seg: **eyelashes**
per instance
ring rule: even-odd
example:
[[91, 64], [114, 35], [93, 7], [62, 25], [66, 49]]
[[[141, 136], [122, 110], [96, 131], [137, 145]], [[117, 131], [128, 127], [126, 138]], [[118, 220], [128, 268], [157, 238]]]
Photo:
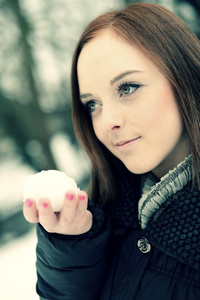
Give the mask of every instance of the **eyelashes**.
[[100, 105], [101, 104], [96, 103], [94, 100], [90, 100], [84, 103], [83, 104], [84, 108], [89, 115], [90, 115], [95, 111], [96, 107]]
[[[118, 94], [120, 98], [123, 97], [127, 97], [134, 93], [138, 89], [142, 86], [141, 85], [136, 83], [130, 82], [122, 82], [116, 89]], [[84, 108], [89, 115], [91, 115], [98, 107], [102, 106], [102, 104], [95, 100], [89, 100], [83, 103]]]
[[127, 96], [135, 92], [141, 85], [139, 84], [134, 83], [130, 82], [125, 82], [121, 84], [117, 87], [117, 92], [118, 92], [120, 97], [125, 96]]

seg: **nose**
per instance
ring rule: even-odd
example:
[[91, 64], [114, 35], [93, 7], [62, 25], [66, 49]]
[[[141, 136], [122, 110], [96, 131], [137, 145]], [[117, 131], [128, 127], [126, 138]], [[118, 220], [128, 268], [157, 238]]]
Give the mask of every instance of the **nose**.
[[109, 106], [105, 105], [103, 107], [102, 115], [103, 125], [106, 131], [114, 131], [118, 130], [123, 127], [124, 123], [123, 113], [121, 108], [120, 105], [116, 104], [116, 105]]

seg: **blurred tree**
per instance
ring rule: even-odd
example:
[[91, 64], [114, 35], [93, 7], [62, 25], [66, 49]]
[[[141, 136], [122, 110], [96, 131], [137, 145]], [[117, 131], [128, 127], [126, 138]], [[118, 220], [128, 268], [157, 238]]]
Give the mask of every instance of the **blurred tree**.
[[26, 151], [26, 145], [30, 138], [38, 140], [42, 147], [45, 159], [45, 163], [40, 165], [44, 168], [56, 168], [56, 166], [49, 147], [50, 133], [46, 125], [46, 119], [44, 114], [41, 110], [39, 104], [39, 95], [34, 74], [34, 60], [29, 42], [29, 38], [31, 30], [30, 26], [19, 5], [19, 0], [9, 0], [8, 2], [4, 2], [2, 7], [6, 13], [9, 9], [12, 12], [20, 33], [14, 51], [18, 50], [20, 45], [20, 53], [22, 64], [21, 72], [23, 73], [22, 78], [26, 78], [25, 84], [29, 93], [29, 98], [27, 102], [23, 104], [15, 101], [17, 99], [8, 99], [4, 96], [0, 96], [1, 112], [1, 119], [3, 119], [4, 125], [7, 133], [15, 139], [24, 157], [29, 160], [36, 169], [40, 169], [40, 166], [37, 165], [31, 160]]
[[[36, 170], [45, 169], [57, 169], [49, 146], [49, 142], [52, 135], [55, 131], [51, 124], [60, 118], [67, 121], [62, 123], [62, 130], [67, 130], [71, 135], [73, 140], [75, 139], [73, 133], [71, 118], [71, 112], [68, 104], [62, 111], [55, 110], [48, 113], [42, 110], [40, 105], [41, 99], [41, 93], [42, 85], [38, 86], [36, 59], [33, 53], [33, 47], [30, 42], [30, 38], [33, 32], [33, 29], [24, 14], [24, 11], [21, 9], [19, 0], [9, 0], [1, 3], [1, 10], [10, 18], [6, 21], [10, 24], [14, 22], [14, 27], [18, 34], [14, 37], [14, 31], [8, 32], [12, 37], [12, 43], [8, 43], [7, 47], [4, 46], [6, 53], [2, 53], [1, 69], [0, 74], [0, 78], [5, 81], [6, 73], [4, 72], [6, 68], [3, 62], [9, 58], [13, 63], [17, 59], [19, 64], [16, 68], [16, 72], [13, 67], [7, 71], [8, 75], [8, 93], [2, 90], [0, 94], [0, 104], [1, 108], [0, 115], [0, 119], [4, 134], [7, 134], [14, 138], [23, 156]], [[27, 151], [28, 146], [32, 140], [36, 141], [41, 147], [41, 155], [40, 159], [35, 160], [34, 147], [31, 151]], [[15, 81], [17, 81], [21, 88], [21, 93], [12, 93], [12, 90], [15, 90]], [[5, 28], [5, 22], [2, 27]], [[3, 35], [7, 38], [6, 34]], [[12, 77], [14, 75], [14, 81]], [[11, 98], [5, 94], [8, 94]], [[58, 130], [59, 128], [55, 126]]]
[[72, 143], [77, 146], [77, 142], [74, 134], [71, 117], [70, 88], [69, 84], [70, 68], [73, 50], [83, 28], [92, 18], [103, 10], [117, 7], [119, 0], [111, 0], [108, 2], [104, 0], [93, 5], [93, 0], [80, 1], [62, 0], [55, 1], [37, 0], [33, 1], [25, 0], [0, 0], [0, 33], [1, 37], [0, 42], [0, 121], [1, 127], [0, 136], [8, 135], [14, 138], [20, 151], [25, 159], [37, 170], [57, 168], [49, 146], [52, 136], [59, 132], [66, 132], [70, 138]]
[[[31, 28], [26, 18], [23, 14], [19, 4], [19, 0], [12, 0], [12, 3], [11, 7], [18, 23], [19, 29], [21, 33], [21, 36], [19, 41], [21, 50], [21, 54], [23, 58], [23, 68], [25, 76], [27, 79], [27, 83], [30, 94], [30, 101], [25, 110], [23, 114], [23, 119], [19, 119], [23, 124], [24, 116], [27, 122], [27, 113], [28, 115], [28, 123], [26, 125], [30, 124], [34, 129], [35, 133], [35, 138], [37, 138], [41, 144], [43, 149], [44, 155], [46, 159], [46, 168], [52, 169], [51, 168], [55, 169], [56, 167], [55, 163], [50, 150], [49, 145], [50, 134], [46, 125], [44, 113], [43, 114], [41, 110], [39, 104], [39, 95], [34, 76], [34, 59], [32, 54], [32, 50], [28, 41], [30, 36]], [[27, 133], [25, 134], [21, 129], [21, 137], [26, 137]], [[20, 129], [19, 131], [18, 135], [20, 133]]]
[[189, 0], [188, 3], [190, 3], [198, 12], [199, 15], [200, 13], [200, 0]]
[[176, 10], [175, 11], [185, 22], [192, 30], [197, 36], [199, 39], [200, 37], [200, 0], [190, 0], [186, 1], [180, 0], [175, 0], [175, 6]]
[[[66, 172], [71, 171], [75, 176], [78, 172], [77, 181], [80, 188], [87, 188], [89, 173], [86, 160], [77, 144], [73, 129], [71, 117], [70, 88], [70, 69], [73, 50], [84, 26], [92, 19], [101, 12], [118, 6], [121, 0], [103, 0], [94, 2], [93, 0], [36, 0], [32, 1], [26, 0], [0, 0], [0, 126], [0, 244], [12, 237], [27, 231], [28, 224], [22, 216], [21, 204], [21, 185], [24, 179], [34, 170], [39, 171], [43, 169], [55, 169], [59, 168]], [[27, 166], [27, 161], [32, 167]]]

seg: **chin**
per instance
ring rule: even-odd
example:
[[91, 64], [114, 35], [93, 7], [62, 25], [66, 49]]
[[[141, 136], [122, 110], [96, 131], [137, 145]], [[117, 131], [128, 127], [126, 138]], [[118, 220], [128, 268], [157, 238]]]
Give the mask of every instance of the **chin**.
[[138, 175], [147, 173], [151, 171], [156, 167], [151, 165], [149, 165], [144, 163], [140, 165], [136, 164], [125, 164], [126, 167], [131, 173], [138, 174]]
[[147, 173], [148, 172], [152, 170], [150, 169], [144, 168], [140, 168], [130, 167], [126, 166], [126, 167], [131, 173], [140, 175], [141, 174]]

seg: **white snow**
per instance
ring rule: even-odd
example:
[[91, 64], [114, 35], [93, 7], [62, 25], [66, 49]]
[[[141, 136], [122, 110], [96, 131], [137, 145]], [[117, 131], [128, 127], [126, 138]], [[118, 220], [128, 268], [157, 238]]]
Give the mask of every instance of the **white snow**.
[[0, 188], [0, 211], [1, 215], [8, 215], [12, 214], [12, 211], [15, 211], [17, 206], [21, 204], [23, 193], [23, 186], [27, 177], [34, 173], [34, 169], [27, 165], [22, 162], [22, 157], [15, 155], [11, 155], [5, 159], [0, 161], [0, 183], [1, 181]]
[[80, 182], [83, 177], [88, 175], [90, 171], [90, 165], [89, 160], [86, 156], [82, 149], [80, 147], [76, 147], [71, 143], [70, 138], [67, 134], [60, 132], [51, 137], [50, 144], [51, 151], [53, 155], [57, 165], [60, 171], [64, 171], [69, 176], [75, 179], [76, 182]]
[[29, 176], [24, 186], [24, 201], [29, 198], [35, 199], [37, 206], [38, 202], [41, 198], [48, 198], [50, 201], [54, 212], [58, 212], [61, 210], [65, 196], [66, 190], [73, 190], [77, 194], [79, 190], [75, 181], [72, 177], [67, 176], [67, 174], [63, 172], [55, 170], [50, 170], [46, 171], [42, 171], [37, 173], [33, 175]]
[[[39, 298], [36, 293], [35, 288], [37, 279], [36, 274], [35, 261], [36, 263], [36, 244], [37, 242], [35, 230], [22, 237], [11, 240], [4, 245], [0, 245], [0, 299], [11, 300], [38, 300]], [[2, 217], [5, 218], [14, 212], [19, 209], [20, 204], [22, 207], [23, 192], [23, 188], [26, 181], [29, 176], [36, 173], [34, 169], [24, 163], [21, 157], [13, 153], [5, 157], [5, 159], [0, 161], [0, 212]], [[51, 143], [51, 150], [60, 170], [79, 181], [89, 172], [89, 164], [82, 151], [72, 146], [67, 135], [61, 134], [59, 133], [52, 138]]]
[[36, 282], [36, 270], [35, 266], [36, 258], [35, 250], [36, 246], [36, 234], [34, 229], [30, 233], [20, 238], [11, 241], [4, 246], [0, 247], [0, 280], [1, 284], [0, 289], [0, 299], [11, 300], [38, 300], [39, 296], [37, 295], [35, 290]]

